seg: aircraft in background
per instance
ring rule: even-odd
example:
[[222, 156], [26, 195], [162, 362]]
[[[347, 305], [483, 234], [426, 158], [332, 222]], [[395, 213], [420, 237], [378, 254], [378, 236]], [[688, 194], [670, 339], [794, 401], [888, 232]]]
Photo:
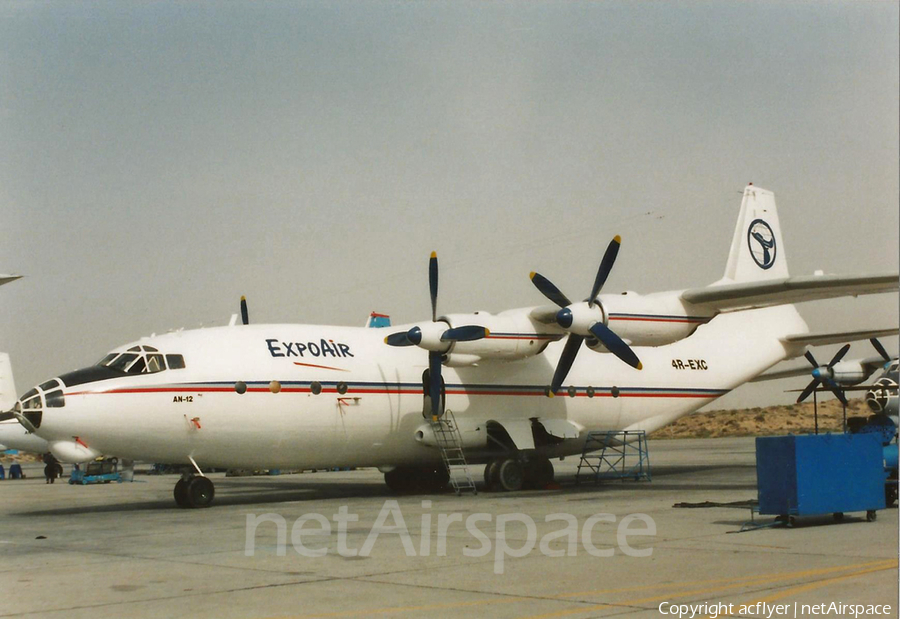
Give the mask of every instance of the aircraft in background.
[[[846, 405], [845, 391], [868, 380], [876, 371], [888, 368], [897, 357], [891, 357], [877, 338], [886, 336], [897, 335], [900, 330], [894, 328], [871, 331], [846, 332], [803, 338], [809, 345], [820, 345], [868, 339], [879, 355], [870, 357], [845, 360], [845, 356], [850, 349], [850, 343], [845, 344], [826, 365], [820, 365], [811, 352], [807, 351], [804, 356], [813, 368], [811, 372], [808, 366], [795, 367], [765, 373], [749, 382], [758, 382], [775, 380], [811, 374], [813, 380], [801, 392], [797, 399], [797, 403], [803, 402], [815, 391], [827, 390], [833, 393], [837, 399]], [[819, 385], [824, 385], [824, 389], [818, 389]]]
[[16, 419], [12, 411], [17, 402], [15, 384], [9, 354], [0, 352], [0, 451], [13, 450], [44, 454], [50, 450], [47, 441], [34, 434], [27, 431]]
[[62, 461], [87, 461], [103, 453], [134, 460], [190, 465], [196, 473], [184, 474], [175, 487], [175, 501], [183, 507], [208, 507], [215, 488], [199, 467], [244, 468], [323, 468], [335, 466], [379, 467], [392, 490], [440, 488], [448, 482], [436, 435], [452, 424], [469, 462], [484, 464], [487, 485], [513, 491], [529, 484], [540, 486], [553, 478], [552, 458], [580, 454], [589, 430], [654, 430], [696, 410], [784, 360], [803, 354], [810, 331], [793, 304], [810, 300], [897, 291], [899, 275], [790, 277], [773, 193], [750, 185], [745, 188], [723, 279], [707, 287], [648, 294], [601, 292], [619, 251], [619, 236], [609, 244], [586, 301], [572, 301], [546, 278], [533, 272], [531, 281], [552, 304], [500, 312], [438, 315], [438, 262], [434, 254], [429, 263], [431, 319], [394, 328], [386, 338], [380, 329], [309, 325], [251, 325], [243, 300], [241, 325], [185, 331], [150, 337], [115, 349], [94, 366], [54, 377], [22, 395], [13, 412], [24, 427], [49, 441], [50, 450]]
[[0, 286], [11, 282], [21, 278], [22, 276], [18, 275], [0, 274]]

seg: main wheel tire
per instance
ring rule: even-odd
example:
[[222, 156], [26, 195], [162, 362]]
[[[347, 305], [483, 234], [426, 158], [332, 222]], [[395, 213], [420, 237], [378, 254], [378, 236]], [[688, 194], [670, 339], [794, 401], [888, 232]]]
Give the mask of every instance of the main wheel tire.
[[183, 508], [188, 507], [187, 494], [187, 479], [181, 478], [176, 484], [173, 492], [175, 501], [178, 506]]
[[395, 493], [403, 493], [406, 489], [405, 480], [402, 474], [402, 469], [398, 467], [391, 470], [384, 474], [384, 479], [386, 484], [391, 491]]
[[554, 481], [554, 471], [553, 466], [549, 459], [540, 457], [530, 459], [525, 466], [525, 486], [529, 488], [538, 489], [542, 489]]
[[206, 477], [197, 476], [190, 479], [187, 483], [186, 491], [187, 503], [190, 508], [204, 508], [209, 507], [213, 500], [215, 492], [213, 483]]
[[501, 461], [498, 471], [498, 478], [500, 487], [506, 491], [517, 491], [523, 488], [525, 478], [523, 465], [516, 458], [509, 458]]
[[499, 468], [503, 461], [503, 459], [493, 459], [487, 463], [485, 467], [484, 478], [486, 489], [489, 492], [500, 491]]
[[892, 507], [896, 502], [898, 498], [898, 486], [894, 485], [885, 485], [885, 491], [886, 507]]
[[877, 514], [876, 510], [868, 510], [866, 513], [866, 518], [867, 522], [871, 522], [876, 520], [877, 518]]

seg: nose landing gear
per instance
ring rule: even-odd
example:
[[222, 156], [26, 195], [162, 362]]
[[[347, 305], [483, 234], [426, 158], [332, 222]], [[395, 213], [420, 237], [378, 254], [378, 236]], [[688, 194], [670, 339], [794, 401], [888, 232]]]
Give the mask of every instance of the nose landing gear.
[[214, 484], [209, 478], [192, 474], [183, 476], [176, 484], [174, 490], [174, 496], [176, 504], [180, 507], [185, 508], [204, 508], [209, 507], [213, 500], [215, 493]]

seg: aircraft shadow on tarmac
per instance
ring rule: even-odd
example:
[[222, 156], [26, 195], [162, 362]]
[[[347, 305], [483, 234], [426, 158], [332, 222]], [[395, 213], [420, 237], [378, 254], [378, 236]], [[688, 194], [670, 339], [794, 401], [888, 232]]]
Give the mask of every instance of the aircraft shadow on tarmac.
[[[487, 496], [497, 499], [504, 497], [534, 497], [551, 496], [570, 501], [597, 500], [600, 493], [623, 491], [646, 493], [676, 492], [680, 489], [692, 492], [746, 491], [755, 497], [756, 491], [755, 475], [748, 479], [746, 468], [756, 468], [752, 465], [718, 465], [661, 466], [652, 468], [653, 481], [607, 480], [595, 484], [591, 478], [576, 486], [574, 475], [568, 471], [558, 476], [559, 488], [550, 490], [528, 490], [512, 493], [492, 493]], [[382, 482], [369, 479], [359, 482], [331, 479], [324, 476], [314, 480], [307, 476], [297, 476], [297, 483], [263, 476], [248, 478], [215, 478], [217, 494], [212, 508], [230, 506], [242, 506], [308, 502], [346, 498], [372, 498], [385, 499], [420, 496], [424, 498], [436, 495], [422, 494], [399, 495], [389, 490]], [[7, 517], [30, 517], [167, 510], [183, 512], [175, 504], [172, 497], [140, 501], [130, 500], [103, 505], [68, 505], [50, 509], [10, 512]], [[712, 477], [685, 483], [679, 477], [687, 474], [703, 476], [706, 472]], [[730, 471], [735, 474], [736, 481], [732, 483], [722, 482], [722, 473]], [[453, 496], [448, 491], [440, 496]], [[172, 475], [172, 486], [177, 478]], [[192, 514], [197, 510], [186, 510]]]

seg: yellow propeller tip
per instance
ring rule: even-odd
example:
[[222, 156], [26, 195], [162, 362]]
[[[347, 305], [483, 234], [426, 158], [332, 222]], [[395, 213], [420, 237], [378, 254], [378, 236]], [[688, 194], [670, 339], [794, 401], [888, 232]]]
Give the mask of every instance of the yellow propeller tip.
[[547, 396], [550, 398], [551, 398], [555, 397], [555, 393], [551, 390], [548, 390], [548, 392]]
[[388, 342], [388, 337], [385, 337], [384, 340], [383, 340], [386, 345]]
[[642, 370], [643, 368], [643, 366], [641, 362], [638, 362], [637, 366], [636, 367], [637, 370]]
[[620, 235], [616, 235], [613, 240], [617, 243], [621, 244], [621, 237]]
[[246, 301], [246, 298], [243, 294], [241, 297], [241, 301]]
[[430, 257], [433, 259], [437, 257], [436, 251], [432, 251]]
[[485, 337], [486, 337], [490, 336], [490, 332], [491, 333], [489, 329], [485, 328]]
[[537, 272], [532, 271], [529, 276], [531, 280], [532, 279], [535, 277], [536, 273]]

